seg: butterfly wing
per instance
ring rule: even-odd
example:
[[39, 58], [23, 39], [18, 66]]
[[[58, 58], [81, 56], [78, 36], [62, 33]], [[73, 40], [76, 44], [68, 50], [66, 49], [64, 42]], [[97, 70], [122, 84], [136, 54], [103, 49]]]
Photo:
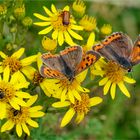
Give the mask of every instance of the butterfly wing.
[[83, 54], [82, 49], [80, 46], [71, 46], [73, 47], [69, 47], [64, 50], [60, 52], [60, 55], [68, 67], [68, 69], [69, 67], [71, 71], [74, 71], [78, 64], [81, 62], [82, 58], [82, 52]]
[[40, 69], [40, 73], [43, 77], [52, 78], [60, 79], [64, 79], [65, 77], [62, 73], [56, 70], [51, 69], [45, 65], [42, 65]]
[[53, 70], [59, 71], [59, 72], [63, 73], [64, 69], [64, 65], [62, 59], [61, 60], [60, 55], [54, 55], [50, 53], [46, 53], [42, 55], [41, 58], [44, 64], [49, 68]]
[[94, 46], [93, 45], [93, 50], [97, 51], [98, 52], [107, 59], [110, 60], [112, 60], [120, 64], [125, 67], [129, 67], [130, 66], [129, 57], [132, 51], [133, 45], [132, 40], [125, 34], [117, 32], [118, 33], [114, 33], [110, 36], [105, 39], [101, 44]]
[[132, 65], [136, 65], [136, 64], [140, 63], [140, 34], [134, 44], [134, 46], [132, 52], [130, 56], [130, 58]]
[[88, 68], [97, 61], [100, 57], [100, 56], [97, 52], [93, 51], [87, 51], [85, 55], [83, 56], [82, 60], [78, 66], [75, 72], [75, 76], [76, 75], [80, 73]]

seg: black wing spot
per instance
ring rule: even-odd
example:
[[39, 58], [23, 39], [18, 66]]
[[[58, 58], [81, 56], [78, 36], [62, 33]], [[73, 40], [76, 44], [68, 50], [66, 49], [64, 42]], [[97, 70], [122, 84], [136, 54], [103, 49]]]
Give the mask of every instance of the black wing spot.
[[86, 66], [89, 66], [88, 62], [87, 64], [86, 62]]

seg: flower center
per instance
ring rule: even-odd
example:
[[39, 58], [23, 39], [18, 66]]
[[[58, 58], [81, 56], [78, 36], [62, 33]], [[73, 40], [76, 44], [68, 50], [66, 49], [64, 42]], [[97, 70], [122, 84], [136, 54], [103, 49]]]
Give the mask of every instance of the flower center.
[[43, 78], [37, 70], [34, 74], [33, 80], [33, 84], [37, 85], [43, 81], [44, 77]]
[[87, 114], [90, 108], [89, 105], [89, 95], [84, 93], [81, 94], [81, 98], [82, 100], [81, 101], [77, 100], [76, 100], [74, 104], [71, 104], [71, 107], [75, 109], [74, 110], [78, 113], [82, 113]]
[[10, 69], [12, 73], [13, 73], [19, 70], [22, 66], [21, 67], [21, 62], [17, 59], [14, 57], [8, 57], [4, 60], [3, 61], [2, 65], [5, 69], [6, 66], [9, 66]]
[[20, 110], [16, 110], [13, 108], [9, 108], [8, 112], [7, 115], [8, 113], [8, 118], [14, 122], [16, 124], [25, 122], [29, 117], [29, 109], [26, 107], [21, 107]]
[[113, 82], [118, 83], [123, 80], [124, 75], [126, 74], [126, 70], [124, 69], [118, 64], [112, 61], [110, 61], [106, 66], [104, 69], [106, 73], [105, 75], [110, 79], [108, 80], [111, 80]]
[[59, 14], [54, 16], [51, 21], [52, 25], [54, 29], [54, 30], [65, 31], [69, 28], [70, 24], [66, 25], [63, 24], [63, 11], [61, 12], [59, 12]]
[[11, 84], [3, 82], [0, 82], [0, 101], [3, 102], [7, 102], [15, 96], [15, 93], [14, 95], [15, 91], [15, 90]]

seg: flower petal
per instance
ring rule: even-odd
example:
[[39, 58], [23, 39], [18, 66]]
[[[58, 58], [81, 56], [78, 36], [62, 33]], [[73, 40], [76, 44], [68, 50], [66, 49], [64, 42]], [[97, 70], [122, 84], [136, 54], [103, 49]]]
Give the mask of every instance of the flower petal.
[[102, 102], [104, 100], [102, 98], [98, 97], [92, 97], [94, 98], [90, 98], [89, 100], [89, 104], [90, 108], [92, 106], [94, 106]]
[[22, 56], [25, 50], [25, 48], [20, 48], [19, 50], [14, 53], [13, 53], [11, 57], [14, 57], [18, 59]]
[[8, 120], [1, 128], [1, 132], [8, 131], [6, 130], [11, 130], [14, 126], [14, 122], [10, 120]]
[[42, 34], [46, 34], [50, 32], [53, 28], [54, 27], [51, 26], [47, 27], [39, 32], [38, 34], [41, 35]]
[[105, 96], [108, 92], [111, 85], [111, 81], [109, 79], [108, 81], [105, 85], [103, 91], [104, 89], [104, 94]]
[[72, 108], [70, 108], [66, 113], [63, 118], [61, 122], [61, 127], [63, 127], [68, 124], [71, 120], [75, 113], [75, 110]]
[[87, 41], [87, 46], [92, 47], [94, 43], [95, 39], [95, 33], [93, 32], [91, 32]]
[[10, 70], [8, 65], [4, 70], [3, 75], [3, 81], [8, 82], [9, 80], [10, 74]]
[[58, 30], [54, 30], [54, 32], [52, 33], [52, 37], [55, 41], [58, 37]]
[[57, 10], [54, 4], [52, 4], [51, 7], [51, 9], [53, 13], [57, 13]]
[[69, 11], [69, 6], [67, 4], [63, 9], [63, 11]]
[[108, 80], [108, 77], [107, 77], [103, 78], [103, 79], [99, 81], [99, 86], [102, 86], [106, 84]]
[[68, 96], [68, 97], [70, 101], [70, 102], [74, 104], [75, 102], [75, 100], [73, 94], [71, 94], [71, 90], [68, 90], [68, 94], [67, 92]]
[[10, 104], [14, 109], [19, 110], [20, 110], [20, 106], [15, 102], [14, 101], [13, 99], [9, 101]]
[[6, 117], [6, 105], [7, 107], [6, 103], [2, 102], [0, 102], [1, 111], [0, 114], [0, 118], [1, 120]]
[[20, 91], [18, 91], [14, 94], [17, 96], [21, 98], [30, 98], [31, 96], [29, 93]]
[[86, 77], [88, 70], [85, 70], [76, 76], [76, 80], [80, 83], [83, 82]]
[[75, 90], [73, 90], [72, 89], [71, 94], [73, 94], [76, 99], [80, 101], [81, 101], [81, 97], [79, 93]]
[[64, 88], [61, 94], [61, 102], [64, 102], [66, 99], [67, 88]]
[[128, 83], [132, 84], [136, 82], [135, 80], [126, 76], [125, 75], [123, 80]]
[[50, 18], [37, 13], [34, 13], [33, 15], [40, 19], [44, 21], [50, 21], [51, 19]]
[[26, 121], [30, 126], [35, 127], [39, 127], [38, 123], [34, 121], [31, 119], [27, 119]]
[[30, 132], [26, 124], [24, 123], [21, 124], [21, 125], [24, 132], [29, 136], [30, 134]]
[[35, 95], [31, 97], [27, 102], [27, 106], [29, 106], [33, 105], [36, 101], [38, 97], [38, 95]]
[[81, 26], [77, 26], [79, 25], [72, 24], [71, 27], [71, 29], [76, 30], [83, 30], [83, 27]]
[[18, 136], [20, 137], [22, 134], [22, 129], [21, 124], [16, 124], [16, 131]]
[[73, 37], [78, 40], [83, 40], [82, 36], [81, 36], [75, 32], [70, 29], [68, 29], [68, 31], [72, 37]]
[[46, 14], [50, 16], [51, 17], [54, 15], [52, 13], [47, 7], [43, 6], [44, 11], [45, 9]]
[[57, 102], [56, 102], [52, 104], [52, 107], [57, 108], [65, 107], [70, 106], [71, 103], [69, 101], [59, 102], [61, 101]]
[[83, 111], [82, 113], [78, 113], [75, 121], [78, 125], [82, 120], [83, 120], [85, 115], [84, 115]]
[[64, 32], [60, 31], [58, 33], [58, 42], [61, 47], [64, 42], [64, 38], [63, 33]]
[[123, 82], [119, 82], [118, 85], [123, 94], [130, 98], [130, 94]]
[[34, 55], [30, 56], [21, 60], [20, 62], [22, 63], [22, 67], [25, 66], [29, 65], [34, 62], [36, 61], [37, 57], [37, 55]]
[[4, 52], [0, 51], [0, 56], [4, 59], [6, 59], [8, 56], [3, 53]]
[[41, 26], [46, 26], [51, 25], [51, 24], [50, 20], [49, 22], [35, 22], [34, 25]]
[[14, 101], [13, 102], [17, 103], [17, 104], [22, 106], [26, 106], [26, 102], [19, 98], [15, 97], [13, 99]]
[[40, 86], [44, 92], [46, 96], [50, 97], [51, 95], [51, 93], [47, 90], [46, 86], [45, 82], [46, 83], [44, 80], [41, 84], [40, 82]]
[[45, 113], [40, 111], [35, 111], [37, 112], [32, 112], [30, 113], [30, 117], [36, 118], [41, 117], [42, 117], [46, 114]]
[[64, 33], [65, 41], [66, 43], [72, 46], [76, 45], [73, 41], [71, 37], [68, 32], [65, 31]]
[[115, 97], [116, 85], [116, 84], [117, 83], [112, 83], [111, 90], [110, 89], [111, 97], [114, 101]]
[[4, 67], [2, 66], [0, 66], [0, 73], [2, 73], [4, 69]]
[[39, 105], [38, 106], [30, 107], [29, 110], [31, 112], [35, 112], [41, 110], [42, 110], [43, 107]]

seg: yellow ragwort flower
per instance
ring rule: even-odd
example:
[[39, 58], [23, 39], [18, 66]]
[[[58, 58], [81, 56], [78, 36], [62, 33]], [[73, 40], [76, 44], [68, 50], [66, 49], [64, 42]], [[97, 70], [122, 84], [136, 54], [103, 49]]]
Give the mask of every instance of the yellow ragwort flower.
[[42, 77], [40, 73], [39, 72], [40, 68], [42, 64], [41, 57], [40, 59], [41, 53], [38, 53], [37, 60], [37, 65], [38, 69], [36, 69], [32, 67], [28, 66], [30, 67], [25, 67], [27, 68], [22, 70], [22, 71], [27, 77], [27, 78], [31, 80], [34, 85], [39, 86], [40, 86], [42, 90], [43, 90], [46, 95], [46, 96], [50, 97], [51, 95], [48, 91], [47, 86], [46, 86], [48, 82], [47, 79], [47, 78]]
[[19, 110], [20, 108], [20, 106], [26, 106], [26, 104], [23, 100], [23, 98], [30, 98], [30, 95], [28, 93], [24, 92], [21, 91], [22, 88], [27, 88], [29, 84], [30, 83], [26, 81], [24, 77], [19, 71], [15, 73], [11, 76], [11, 79], [10, 76], [10, 70], [8, 65], [4, 70], [3, 75], [3, 79], [0, 75], [0, 104], [1, 108], [0, 119], [3, 119], [5, 117], [6, 109], [7, 105], [9, 104], [15, 109]]
[[74, 12], [74, 14], [78, 17], [82, 17], [84, 15], [86, 8], [86, 6], [82, 0], [75, 0], [73, 3], [72, 8]]
[[51, 93], [53, 97], [58, 98], [60, 98], [62, 102], [66, 100], [67, 99], [71, 100], [69, 101], [73, 103], [75, 102], [75, 99], [80, 100], [81, 100], [80, 92], [89, 92], [89, 90], [85, 88], [81, 87], [81, 83], [85, 78], [87, 73], [87, 69], [86, 71], [84, 71], [76, 76], [73, 81], [69, 81], [68, 79], [61, 79], [63, 80], [57, 79], [47, 79], [46, 85], [45, 86], [49, 92], [50, 93]]
[[5, 15], [7, 13], [7, 9], [6, 5], [2, 4], [0, 4], [0, 15]]
[[[3, 59], [1, 63], [0, 61], [0, 73], [2, 73], [5, 67], [8, 66], [9, 66], [11, 74], [12, 74], [18, 71], [22, 71], [21, 72], [28, 67], [31, 63], [36, 61], [37, 55], [30, 56], [25, 58], [21, 60], [20, 59], [20, 58], [23, 54], [25, 50], [24, 48], [20, 48], [19, 50], [15, 52], [10, 56], [8, 56], [1, 51], [0, 50], [0, 55]], [[29, 68], [28, 70], [30, 70]]]
[[96, 18], [90, 16], [90, 17], [87, 15], [85, 15], [80, 21], [79, 23], [82, 27], [83, 25], [83, 28], [87, 31], [92, 31], [96, 29], [96, 24], [97, 26], [96, 19]]
[[17, 110], [9, 106], [7, 109], [6, 114], [7, 114], [6, 118], [7, 116], [7, 121], [5, 123], [1, 128], [1, 132], [6, 132], [4, 131], [11, 130], [15, 125], [16, 127], [16, 132], [19, 137], [22, 135], [22, 131], [24, 131], [28, 136], [30, 135], [30, 131], [29, 130], [28, 125], [36, 128], [37, 127], [39, 126], [37, 122], [31, 119], [32, 118], [36, 118], [44, 116], [44, 112], [40, 111], [42, 110], [42, 106], [39, 106], [41, 105], [31, 107], [37, 99], [38, 96], [36, 95], [34, 96], [33, 96], [28, 100], [26, 104], [28, 105], [25, 107], [20, 107], [20, 110]]
[[48, 51], [52, 51], [56, 49], [57, 45], [57, 41], [53, 39], [47, 38], [49, 37], [44, 36], [42, 40], [42, 45], [44, 49]]
[[88, 94], [82, 93], [81, 95], [80, 93], [81, 99], [81, 101], [77, 100], [76, 99], [75, 103], [71, 103], [70, 101], [59, 102], [61, 101], [53, 103], [52, 106], [56, 108], [69, 107], [67, 106], [71, 107], [69, 109], [64, 116], [61, 122], [61, 127], [63, 127], [67, 125], [71, 120], [75, 114], [77, 114], [76, 121], [75, 119], [76, 123], [80, 123], [84, 118], [87, 113], [89, 112], [91, 107], [96, 105], [102, 102], [102, 98], [98, 97], [94, 97], [90, 98]]
[[24, 4], [20, 6], [15, 8], [14, 11], [14, 16], [19, 19], [22, 19], [25, 15], [25, 5]]
[[26, 27], [27, 27], [31, 26], [33, 22], [31, 18], [29, 17], [24, 17], [22, 20], [22, 24]]
[[92, 46], [94, 45], [95, 41], [95, 33], [93, 32], [91, 32], [87, 40], [87, 42], [84, 46], [83, 44], [83, 51], [86, 52], [90, 50], [92, 50]]
[[99, 81], [99, 86], [104, 86], [103, 91], [104, 95], [105, 95], [109, 92], [109, 88], [110, 90], [111, 98], [114, 99], [115, 99], [116, 88], [117, 84], [118, 86], [122, 92], [122, 93], [128, 97], [130, 97], [130, 94], [126, 87], [124, 83], [126, 83], [124, 82], [128, 83], [132, 84], [135, 83], [135, 80], [126, 76], [127, 72], [125, 69], [124, 69], [118, 64], [113, 61], [105, 62], [103, 59], [102, 62], [100, 60], [100, 68], [101, 66], [100, 70], [99, 67], [93, 71], [92, 72], [93, 74], [102, 76], [103, 77], [102, 80]]
[[[74, 31], [72, 30], [83, 30], [83, 27], [77, 25], [72, 16], [69, 17], [68, 24], [64, 24], [63, 19], [64, 21], [64, 12], [69, 12], [69, 6], [65, 6], [63, 10], [57, 10], [55, 6], [52, 3], [51, 8], [52, 11], [51, 11], [46, 7], [45, 6], [43, 7], [46, 13], [49, 17], [47, 17], [37, 13], [34, 13], [34, 17], [35, 16], [40, 19], [44, 21], [40, 22], [35, 22], [34, 24], [38, 26], [46, 26], [46, 28], [40, 31], [39, 34], [47, 34], [51, 31], [54, 30], [52, 34], [52, 38], [55, 40], [58, 40], [58, 44], [61, 46], [64, 42], [64, 41], [70, 45], [75, 45], [71, 37], [72, 37], [78, 40], [83, 40], [83, 38], [78, 34]], [[67, 16], [69, 16], [68, 14]]]
[[109, 24], [104, 24], [101, 28], [100, 30], [102, 34], [107, 35], [108, 35], [112, 33], [112, 26]]

